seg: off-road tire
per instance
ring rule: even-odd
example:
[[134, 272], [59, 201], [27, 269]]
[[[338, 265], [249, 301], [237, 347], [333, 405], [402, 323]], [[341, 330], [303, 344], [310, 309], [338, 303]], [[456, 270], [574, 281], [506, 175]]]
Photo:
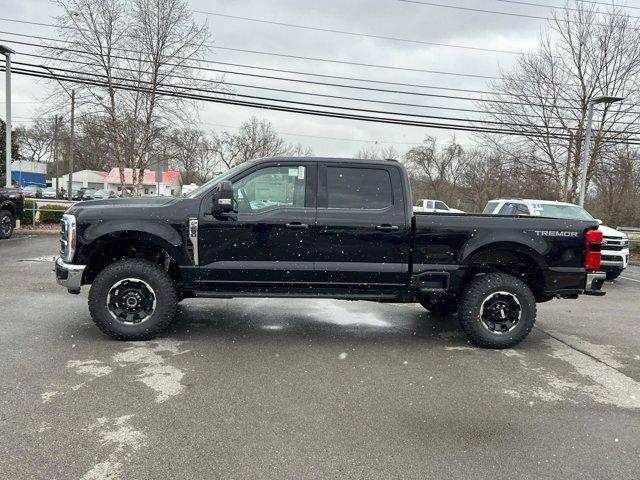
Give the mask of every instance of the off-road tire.
[[611, 270], [606, 272], [606, 279], [611, 281], [616, 279], [622, 274], [623, 270], [624, 269], [614, 269], [616, 270]]
[[[140, 259], [125, 259], [116, 262], [103, 269], [93, 281], [89, 294], [89, 309], [92, 318], [102, 332], [118, 340], [149, 340], [167, 329], [173, 321], [176, 313], [178, 297], [175, 285], [169, 274], [158, 265], [149, 261]], [[155, 308], [149, 318], [138, 324], [126, 324], [113, 317], [107, 305], [108, 294], [114, 285], [127, 278], [136, 278], [145, 282], [154, 290], [156, 302]]]
[[[10, 211], [4, 210], [0, 210], [0, 239], [7, 239], [11, 237], [15, 226], [15, 221], [13, 216]], [[8, 221], [11, 226], [8, 231], [1, 227]]]
[[457, 313], [458, 305], [457, 299], [453, 298], [431, 297], [425, 297], [418, 302], [432, 314], [436, 316], [450, 316]]
[[[530, 289], [521, 281], [514, 276], [498, 273], [490, 273], [476, 277], [467, 284], [459, 299], [458, 316], [462, 329], [475, 345], [484, 348], [501, 349], [513, 347], [527, 337], [534, 325], [536, 317], [536, 301]], [[485, 325], [481, 315], [481, 308], [483, 303], [488, 297], [497, 292], [506, 292], [514, 296], [520, 307], [520, 318], [510, 331], [501, 334], [490, 331]]]

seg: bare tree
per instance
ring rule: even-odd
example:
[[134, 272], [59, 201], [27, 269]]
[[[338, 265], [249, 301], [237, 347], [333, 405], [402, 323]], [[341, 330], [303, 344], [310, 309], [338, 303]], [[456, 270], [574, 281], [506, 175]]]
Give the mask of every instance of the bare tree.
[[392, 146], [381, 146], [377, 145], [367, 147], [360, 150], [355, 156], [355, 158], [364, 159], [396, 159], [400, 156], [396, 149]]
[[222, 171], [222, 166], [220, 161], [216, 162], [210, 140], [203, 131], [193, 128], [185, 128], [172, 130], [166, 137], [165, 142], [170, 163], [181, 171], [182, 179], [185, 184], [194, 183], [201, 184], [212, 178], [216, 174]]
[[494, 120], [502, 123], [503, 127], [520, 133], [519, 137], [487, 137], [497, 151], [531, 171], [536, 171], [547, 176], [554, 185], [556, 198], [574, 202], [579, 187], [580, 167], [589, 101], [601, 95], [627, 97], [623, 104], [605, 105], [597, 110], [588, 176], [590, 180], [598, 162], [602, 160], [606, 153], [640, 132], [638, 106], [640, 98], [640, 21], [625, 14], [623, 9], [612, 4], [606, 11], [601, 11], [596, 3], [577, 0], [567, 3], [568, 8], [554, 11], [548, 31], [541, 36], [538, 51], [520, 55], [514, 69], [492, 84], [492, 92], [480, 106]]
[[451, 139], [450, 143], [441, 147], [437, 145], [436, 139], [432, 137], [427, 137], [423, 145], [412, 148], [404, 155], [404, 161], [411, 175], [420, 181], [425, 183], [428, 192], [428, 196], [456, 204], [455, 192], [458, 185], [463, 164], [464, 152], [462, 148], [457, 142], [455, 137]]
[[99, 84], [76, 87], [89, 93], [90, 100], [86, 106], [105, 115], [108, 120], [106, 126], [111, 138], [112, 154], [120, 170], [121, 182], [124, 186], [124, 168], [133, 168], [133, 192], [137, 195], [142, 184], [143, 174], [150, 162], [150, 154], [163, 131], [186, 117], [193, 116], [195, 107], [184, 99], [163, 95], [177, 90], [184, 82], [180, 77], [190, 74], [190, 67], [197, 66], [209, 36], [207, 26], [195, 22], [185, 0], [56, 0], [64, 13], [56, 19], [59, 33], [66, 46], [63, 50], [52, 44], [47, 51], [62, 60], [72, 60], [79, 77], [97, 79]]
[[20, 151], [23, 158], [29, 160], [40, 162], [48, 162], [52, 160], [53, 140], [54, 140], [52, 120], [47, 119], [42, 119], [29, 127], [17, 127], [16, 130]]
[[266, 120], [259, 121], [255, 116], [248, 121], [242, 124], [237, 133], [223, 132], [212, 132], [211, 147], [215, 156], [226, 168], [230, 168], [255, 158], [277, 156], [311, 156], [311, 149], [297, 144], [289, 144], [281, 137], [277, 133], [270, 122]]

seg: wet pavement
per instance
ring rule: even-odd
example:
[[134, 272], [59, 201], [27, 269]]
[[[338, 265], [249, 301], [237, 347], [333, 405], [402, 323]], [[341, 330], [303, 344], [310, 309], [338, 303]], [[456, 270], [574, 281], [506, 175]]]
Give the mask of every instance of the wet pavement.
[[55, 284], [50, 260], [56, 251], [56, 236], [18, 237], [0, 243], [0, 478], [90, 479], [201, 478], [239, 479], [254, 478], [563, 478], [637, 478], [640, 465], [640, 268], [629, 268], [618, 281], [606, 284], [607, 297], [551, 302], [539, 305], [538, 324], [528, 339], [515, 349], [502, 351], [479, 350], [468, 344], [453, 318], [435, 318], [419, 306], [318, 300], [247, 299], [221, 300], [187, 300], [180, 304], [179, 322], [156, 342], [114, 342], [100, 333], [88, 316], [86, 287], [80, 296], [71, 296]]

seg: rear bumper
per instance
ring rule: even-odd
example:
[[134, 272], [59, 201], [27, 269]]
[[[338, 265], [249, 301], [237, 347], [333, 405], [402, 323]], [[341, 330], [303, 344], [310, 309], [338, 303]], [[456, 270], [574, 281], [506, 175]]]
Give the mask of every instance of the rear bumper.
[[601, 289], [606, 279], [606, 274], [603, 272], [588, 272], [586, 275], [586, 279], [584, 293], [587, 295], [602, 296], [606, 294]]
[[57, 283], [62, 286], [68, 289], [69, 293], [79, 293], [82, 282], [82, 278], [86, 265], [77, 265], [65, 263], [62, 259], [58, 257], [55, 263], [55, 270]]

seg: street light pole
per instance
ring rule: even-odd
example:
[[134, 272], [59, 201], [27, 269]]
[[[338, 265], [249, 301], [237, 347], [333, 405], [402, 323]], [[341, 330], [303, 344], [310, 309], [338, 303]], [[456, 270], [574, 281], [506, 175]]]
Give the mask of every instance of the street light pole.
[[594, 106], [597, 104], [610, 104], [622, 101], [625, 98], [619, 97], [603, 96], [591, 99], [588, 103], [588, 115], [583, 156], [581, 164], [580, 190], [579, 201], [579, 206], [584, 207], [584, 203], [586, 194], [586, 189], [588, 166], [590, 162], [591, 148], [592, 125], [594, 113]]
[[5, 176], [6, 182], [5, 186], [9, 189], [12, 185], [11, 175], [12, 145], [11, 132], [12, 128], [11, 109], [11, 54], [16, 52], [15, 51], [3, 45], [0, 45], [0, 53], [4, 55], [6, 63], [6, 98], [5, 147]]

